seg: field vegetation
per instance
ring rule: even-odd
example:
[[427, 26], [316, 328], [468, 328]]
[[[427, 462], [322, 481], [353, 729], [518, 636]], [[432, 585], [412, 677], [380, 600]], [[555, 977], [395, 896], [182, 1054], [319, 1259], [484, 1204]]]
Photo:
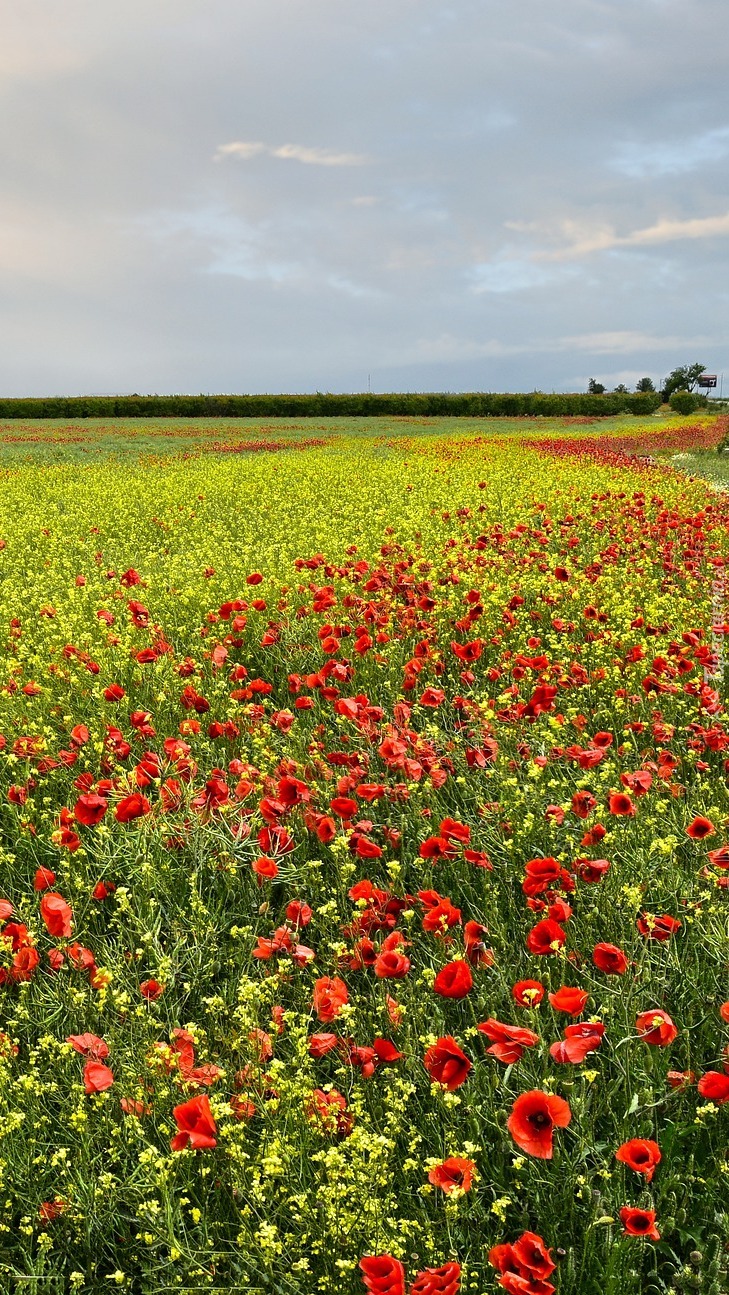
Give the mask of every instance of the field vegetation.
[[729, 733], [723, 681], [729, 502], [673, 456], [700, 463], [726, 435], [725, 420], [700, 412], [689, 417], [434, 420], [427, 418], [0, 423], [0, 1283], [4, 1289], [62, 1293], [240, 1290], [251, 1295], [553, 1295], [638, 1295], [727, 1289], [729, 1191]]

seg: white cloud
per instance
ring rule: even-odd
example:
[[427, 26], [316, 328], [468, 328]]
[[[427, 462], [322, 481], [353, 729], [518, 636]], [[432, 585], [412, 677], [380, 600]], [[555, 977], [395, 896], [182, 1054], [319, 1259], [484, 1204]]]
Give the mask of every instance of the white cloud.
[[329, 167], [344, 167], [364, 165], [368, 159], [363, 155], [352, 153], [339, 153], [323, 148], [313, 148], [290, 144], [284, 144], [270, 150], [272, 157], [288, 160], [295, 160], [307, 165], [315, 165]]
[[288, 143], [275, 146], [267, 145], [258, 141], [233, 141], [217, 147], [213, 160], [219, 162], [229, 156], [246, 161], [264, 154], [282, 160], [294, 160], [306, 165], [329, 167], [348, 167], [365, 165], [369, 159], [361, 154], [341, 152], [319, 147], [310, 147]]
[[266, 145], [260, 142], [233, 141], [218, 147], [214, 156], [214, 161], [220, 161], [227, 157], [234, 157], [240, 160], [249, 160], [269, 151]]
[[648, 247], [677, 241], [729, 236], [729, 211], [720, 215], [682, 220], [661, 218], [653, 225], [633, 231], [626, 235], [619, 235], [610, 227], [603, 227], [579, 237], [568, 246], [555, 250], [537, 252], [533, 254], [534, 261], [567, 261], [581, 258], [595, 252], [624, 247]]

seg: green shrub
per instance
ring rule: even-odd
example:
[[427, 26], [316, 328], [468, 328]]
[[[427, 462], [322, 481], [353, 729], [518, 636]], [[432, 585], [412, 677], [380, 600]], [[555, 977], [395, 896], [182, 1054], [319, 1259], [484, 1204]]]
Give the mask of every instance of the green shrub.
[[686, 390], [679, 390], [672, 393], [669, 400], [670, 406], [673, 411], [683, 415], [687, 415], [693, 412], [699, 407], [700, 399], [697, 395]]

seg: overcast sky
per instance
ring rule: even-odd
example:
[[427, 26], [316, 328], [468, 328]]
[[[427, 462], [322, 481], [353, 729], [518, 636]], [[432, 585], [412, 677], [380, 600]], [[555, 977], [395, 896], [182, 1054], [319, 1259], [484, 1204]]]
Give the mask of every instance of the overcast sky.
[[3, 0], [0, 9], [0, 394], [329, 390], [455, 390], [584, 389], [591, 375], [612, 386], [696, 360], [729, 378], [729, 15], [723, 0], [297, 0]]

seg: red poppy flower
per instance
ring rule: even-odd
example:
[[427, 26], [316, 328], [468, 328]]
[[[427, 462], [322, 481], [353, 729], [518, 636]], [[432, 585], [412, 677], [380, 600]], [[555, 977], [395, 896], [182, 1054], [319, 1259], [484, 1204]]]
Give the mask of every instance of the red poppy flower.
[[[39, 952], [33, 947], [28, 945], [18, 949], [14, 954], [9, 972], [10, 978], [16, 983], [23, 983], [31, 980], [40, 960]], [[4, 969], [0, 969], [0, 984], [4, 978]], [[57, 951], [51, 949], [51, 954]]]
[[494, 1018], [490, 1018], [477, 1026], [478, 1030], [483, 1033], [492, 1041], [492, 1045], [487, 1052], [506, 1064], [510, 1065], [514, 1064], [522, 1057], [524, 1050], [533, 1046], [539, 1042], [539, 1035], [528, 1029], [502, 1023]]
[[461, 959], [457, 959], [443, 966], [434, 979], [433, 991], [444, 998], [455, 999], [461, 999], [468, 995], [474, 983], [471, 970], [467, 962]]
[[348, 1110], [346, 1098], [337, 1089], [333, 1088], [326, 1092], [321, 1089], [315, 1089], [306, 1103], [306, 1112], [309, 1120], [319, 1126], [321, 1131], [331, 1135], [346, 1137], [351, 1133], [354, 1126], [354, 1115]]
[[87, 971], [93, 975], [96, 970], [94, 955], [91, 950], [77, 942], [72, 943], [67, 950], [69, 958], [74, 968], [80, 971]]
[[551, 1252], [546, 1246], [542, 1237], [527, 1230], [512, 1246], [513, 1253], [517, 1263], [533, 1277], [539, 1280], [545, 1280], [554, 1271], [556, 1266], [551, 1257]]
[[63, 1214], [68, 1207], [67, 1203], [61, 1198], [57, 1197], [50, 1201], [42, 1202], [38, 1211], [39, 1218], [41, 1222], [46, 1223], [54, 1221]]
[[488, 1256], [489, 1262], [499, 1273], [498, 1281], [502, 1288], [514, 1295], [554, 1295], [555, 1286], [546, 1280], [556, 1267], [542, 1238], [532, 1232], [526, 1232], [513, 1244], [501, 1244], [492, 1248]]
[[108, 802], [106, 798], [96, 793], [87, 792], [79, 796], [73, 810], [74, 816], [79, 823], [86, 826], [95, 826], [104, 816], [108, 807]]
[[708, 1071], [699, 1080], [697, 1088], [700, 1095], [705, 1098], [720, 1105], [729, 1102], [729, 1074], [715, 1071]]
[[51, 834], [51, 839], [54, 845], [67, 849], [70, 853], [74, 853], [81, 847], [81, 841], [76, 832], [68, 828], [59, 828]]
[[432, 708], [436, 708], [441, 705], [445, 698], [445, 694], [444, 690], [429, 685], [425, 690], [419, 699], [421, 705]]
[[452, 1036], [444, 1036], [428, 1049], [423, 1059], [424, 1065], [432, 1080], [443, 1085], [450, 1091], [454, 1091], [465, 1082], [472, 1068], [472, 1063], [461, 1049]]
[[[563, 898], [559, 897], [549, 905], [547, 912], [547, 917], [560, 925], [569, 920], [573, 912], [572, 907]], [[527, 901], [529, 905], [533, 901]]]
[[692, 1070], [681, 1072], [674, 1070], [668, 1070], [666, 1077], [666, 1081], [669, 1087], [673, 1089], [682, 1089], [696, 1082], [695, 1074]]
[[9, 940], [13, 952], [14, 952], [32, 943], [32, 938], [29, 933], [27, 926], [23, 923], [17, 922], [10, 922], [6, 924], [2, 933], [5, 940]]
[[109, 1067], [96, 1060], [88, 1060], [84, 1067], [83, 1076], [86, 1095], [91, 1095], [105, 1091], [113, 1085], [114, 1081], [113, 1073]]
[[540, 1090], [531, 1090], [516, 1099], [506, 1126], [517, 1145], [528, 1154], [538, 1158], [551, 1159], [553, 1155], [553, 1131], [555, 1127], [563, 1128], [570, 1124], [572, 1115], [569, 1105], [564, 1099]]
[[719, 1013], [721, 1018], [725, 1023], [729, 1024], [729, 1001], [722, 1003], [719, 1009]]
[[140, 983], [139, 990], [141, 996], [148, 1001], [155, 1001], [160, 998], [164, 991], [164, 986], [154, 979], [149, 979]]
[[463, 932], [464, 938], [464, 949], [468, 962], [473, 966], [492, 966], [495, 962], [493, 951], [486, 946], [483, 937], [488, 934], [487, 928], [474, 920], [470, 920], [465, 923]]
[[260, 856], [251, 863], [251, 870], [262, 880], [273, 880], [278, 876], [279, 872], [278, 866], [273, 858], [265, 856]]
[[572, 798], [571, 805], [572, 812], [580, 819], [586, 819], [597, 806], [597, 801], [593, 795], [587, 790], [581, 790], [574, 794]]
[[714, 834], [716, 830], [713, 824], [708, 818], [701, 816], [697, 816], [693, 820], [685, 829], [687, 835], [694, 840], [702, 840]]
[[607, 750], [613, 743], [613, 736], [611, 733], [604, 731], [596, 732], [591, 740], [591, 745], [600, 749]]
[[622, 1144], [615, 1153], [616, 1159], [644, 1176], [647, 1182], [651, 1182], [654, 1175], [656, 1166], [660, 1163], [662, 1157], [659, 1146], [655, 1141], [643, 1139], [632, 1139]]
[[595, 884], [602, 880], [609, 870], [611, 866], [610, 861], [603, 859], [596, 860], [580, 859], [576, 861], [577, 873], [582, 881], [588, 884]]
[[424, 931], [443, 935], [446, 929], [459, 924], [462, 918], [461, 910], [454, 906], [449, 898], [439, 895], [437, 891], [418, 891], [418, 898], [425, 906], [427, 910], [422, 919], [422, 925]]
[[116, 806], [115, 815], [117, 822], [126, 823], [149, 814], [151, 810], [151, 804], [141, 793], [135, 792], [121, 800]]
[[299, 900], [291, 900], [286, 908], [286, 919], [293, 925], [304, 927], [308, 925], [312, 919], [313, 911], [307, 903]]
[[34, 890], [38, 892], [50, 889], [56, 883], [56, 874], [49, 868], [42, 866], [36, 870], [34, 877]]
[[612, 793], [609, 798], [609, 812], [616, 816], [624, 816], [633, 817], [636, 813], [636, 809], [630, 797], [624, 793]]
[[410, 1295], [459, 1295], [461, 1271], [460, 1265], [455, 1262], [450, 1262], [437, 1269], [428, 1268], [419, 1273], [414, 1280], [410, 1288]]
[[455, 857], [456, 852], [455, 848], [448, 839], [442, 836], [431, 836], [422, 843], [419, 848], [419, 857], [426, 859], [434, 859]]
[[636, 1028], [640, 1037], [651, 1045], [663, 1047], [669, 1046], [677, 1036], [678, 1032], [677, 1028], [668, 1014], [663, 1009], [651, 1009], [640, 1014], [636, 1021]]
[[620, 1209], [620, 1218], [623, 1225], [624, 1235], [644, 1237], [648, 1239], [659, 1240], [660, 1234], [656, 1225], [656, 1215], [654, 1211], [625, 1206]]
[[669, 940], [681, 927], [681, 921], [667, 914], [657, 915], [644, 913], [637, 919], [636, 925], [639, 932], [645, 939], [662, 942]]
[[575, 885], [573, 877], [560, 864], [555, 858], [547, 857], [528, 861], [525, 866], [525, 878], [522, 884], [522, 890], [528, 896], [532, 897], [555, 888], [561, 888], [569, 891], [574, 890]]
[[375, 960], [374, 965], [375, 976], [382, 979], [403, 979], [410, 970], [411, 963], [407, 956], [396, 949], [389, 949], [381, 952]]
[[108, 898], [117, 889], [114, 883], [101, 880], [93, 887], [92, 896], [95, 900], [102, 902]]
[[320, 1021], [328, 1022], [336, 1018], [339, 1014], [342, 1008], [349, 1000], [348, 990], [345, 984], [340, 978], [321, 977], [315, 983], [313, 993], [313, 1007]]
[[405, 1271], [401, 1262], [389, 1255], [384, 1254], [379, 1256], [363, 1257], [359, 1262], [359, 1266], [368, 1295], [405, 1295]]
[[554, 707], [554, 701], [558, 690], [556, 686], [542, 683], [537, 686], [529, 700], [524, 707], [523, 713], [526, 718], [535, 718], [541, 713], [551, 711]]
[[452, 818], [447, 817], [441, 821], [439, 827], [440, 835], [449, 840], [452, 840], [464, 845], [469, 843], [471, 836], [471, 831], [470, 826]]
[[364, 835], [359, 834], [356, 838], [356, 844], [355, 851], [358, 857], [365, 859], [377, 859], [382, 857], [383, 851], [381, 847]]
[[634, 773], [625, 773], [621, 774], [621, 783], [631, 791], [638, 797], [646, 795], [653, 783], [653, 776], [648, 770], [640, 770]]
[[606, 974], [617, 975], [624, 975], [628, 968], [629, 961], [625, 953], [616, 946], [608, 943], [600, 943], [595, 946], [593, 952], [593, 962], [595, 966]]
[[262, 828], [259, 832], [257, 837], [258, 845], [264, 854], [277, 857], [291, 852], [295, 847], [294, 839], [285, 827], [276, 824]]
[[204, 1094], [174, 1107], [172, 1112], [179, 1131], [171, 1140], [171, 1148], [177, 1151], [182, 1150], [189, 1146], [195, 1150], [215, 1147], [218, 1143], [216, 1138], [217, 1126], [210, 1107], [208, 1096]]
[[543, 1000], [545, 992], [544, 986], [539, 982], [531, 980], [524, 980], [515, 983], [512, 988], [512, 996], [517, 1004], [524, 1007], [535, 1007]]
[[577, 988], [563, 986], [558, 990], [548, 995], [550, 1003], [555, 1010], [574, 1016], [580, 1015], [586, 1006], [589, 996], [587, 992]]
[[340, 1040], [338, 1036], [330, 1032], [323, 1032], [311, 1035], [309, 1041], [309, 1054], [315, 1058], [320, 1058], [339, 1046]]
[[483, 851], [466, 848], [463, 853], [464, 860], [472, 865], [486, 870], [493, 871], [493, 866], [487, 854]]
[[551, 919], [545, 919], [536, 924], [527, 934], [526, 946], [529, 951], [538, 955], [547, 955], [555, 952], [566, 944], [566, 934], [561, 925]]
[[405, 1054], [399, 1051], [391, 1041], [378, 1037], [374, 1037], [372, 1046], [378, 1061], [383, 1064], [395, 1062], [404, 1058]]
[[563, 1040], [553, 1043], [550, 1048], [550, 1055], [557, 1062], [561, 1064], [581, 1064], [589, 1053], [597, 1050], [601, 1043], [605, 1029], [603, 1023], [587, 1022], [570, 1025], [565, 1028], [565, 1036]]
[[358, 807], [357, 802], [347, 797], [341, 796], [333, 799], [330, 803], [330, 807], [333, 813], [343, 819], [350, 819], [357, 815]]
[[[146, 1105], [142, 1100], [123, 1097], [120, 1100], [120, 1107], [123, 1113], [138, 1118], [151, 1114], [151, 1107]], [[231, 1105], [235, 1099], [231, 1099]]]
[[597, 823], [585, 833], [581, 839], [580, 843], [583, 848], [595, 846], [599, 844], [605, 836], [607, 830], [602, 824]]
[[66, 1037], [66, 1042], [72, 1046], [75, 1051], [88, 1058], [98, 1061], [104, 1061], [109, 1054], [109, 1047], [103, 1039], [91, 1033], [85, 1033], [80, 1035], [71, 1035]]
[[721, 869], [729, 869], [729, 845], [724, 845], [716, 849], [708, 851], [708, 858], [712, 865]]
[[462, 1157], [450, 1157], [432, 1168], [428, 1175], [428, 1180], [432, 1185], [442, 1189], [447, 1194], [451, 1194], [456, 1188], [466, 1192], [470, 1190], [476, 1165], [472, 1160]]
[[55, 938], [67, 938], [71, 936], [73, 912], [70, 906], [62, 896], [53, 892], [46, 892], [40, 902], [40, 913], [49, 934]]

